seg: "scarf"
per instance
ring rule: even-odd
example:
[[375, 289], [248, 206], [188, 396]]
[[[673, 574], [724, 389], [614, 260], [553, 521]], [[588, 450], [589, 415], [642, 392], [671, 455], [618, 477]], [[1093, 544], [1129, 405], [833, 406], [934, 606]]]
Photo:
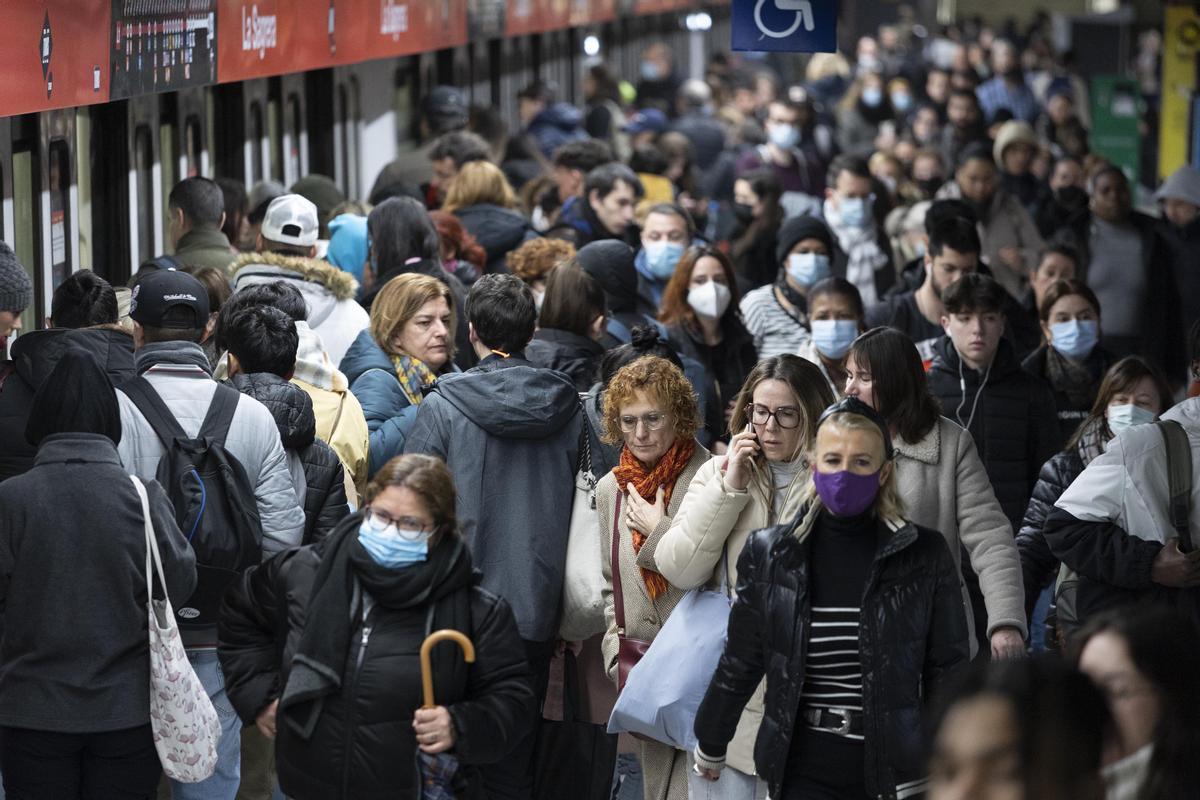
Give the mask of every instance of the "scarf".
[[[654, 503], [659, 486], [664, 488], [664, 509], [669, 503], [677, 480], [686, 467], [695, 451], [695, 439], [680, 439], [676, 440], [669, 450], [662, 456], [652, 470], [648, 471], [626, 446], [622, 449], [618, 465], [613, 471], [621, 491], [627, 491], [630, 484], [644, 500]], [[669, 581], [659, 573], [645, 568], [639, 568], [652, 602], [669, 589]], [[630, 529], [634, 553], [639, 553], [647, 538], [646, 534], [635, 529]]]
[[839, 246], [847, 255], [846, 278], [858, 288], [865, 306], [872, 306], [879, 301], [875, 284], [875, 272], [889, 263], [889, 256], [881, 249], [876, 240], [877, 231], [873, 221], [861, 228], [842, 225], [840, 214], [828, 199], [824, 202], [823, 211], [825, 220], [838, 239]]
[[401, 389], [411, 404], [415, 406], [420, 404], [423, 397], [422, 388], [436, 382], [437, 376], [425, 363], [413, 357], [405, 355], [391, 355]]
[[[280, 717], [304, 740], [310, 739], [323, 711], [326, 700], [339, 694], [343, 684], [354, 630], [362, 607], [361, 592], [366, 592], [384, 609], [394, 611], [411, 610], [426, 616], [426, 633], [450, 627], [471, 635], [470, 588], [473, 579], [470, 556], [458, 535], [445, 536], [429, 553], [427, 561], [394, 570], [376, 564], [357, 539], [363, 513], [357, 513], [347, 518], [325, 541], [306, 610], [306, 618], [279, 705]], [[461, 697], [467, 684], [467, 669], [456, 649], [438, 647], [433, 654], [433, 672], [436, 677], [450, 676], [441, 681], [440, 698]]]
[[1080, 433], [1077, 445], [1077, 451], [1085, 468], [1091, 461], [1104, 452], [1109, 439], [1105, 433], [1105, 424], [1103, 419], [1097, 419], [1090, 424]]
[[786, 300], [794, 306], [794, 312], [784, 309], [792, 317], [802, 325], [807, 326], [807, 298], [791, 286], [786, 279], [786, 269], [780, 269], [775, 285]]
[[1065, 394], [1069, 402], [1077, 408], [1089, 408], [1095, 401], [1096, 382], [1091, 369], [1086, 364], [1080, 364], [1066, 357], [1053, 347], [1047, 345], [1046, 368], [1047, 378], [1054, 389]]
[[200, 345], [190, 342], [177, 341], [148, 344], [138, 349], [135, 355], [135, 373], [140, 376], [153, 367], [164, 366], [197, 367], [211, 377], [213, 369]]
[[325, 391], [344, 392], [348, 390], [348, 382], [344, 374], [339, 371], [331, 361], [318, 334], [304, 321], [297, 321], [295, 325], [298, 335], [298, 345], [295, 368], [293, 377]]

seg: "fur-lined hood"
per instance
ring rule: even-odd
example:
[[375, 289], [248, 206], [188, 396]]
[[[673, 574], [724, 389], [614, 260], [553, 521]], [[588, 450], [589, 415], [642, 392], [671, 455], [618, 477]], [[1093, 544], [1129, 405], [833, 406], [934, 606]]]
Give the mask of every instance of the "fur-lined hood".
[[285, 270], [296, 274], [305, 280], [323, 286], [338, 300], [354, 299], [359, 285], [352, 275], [323, 260], [265, 252], [261, 253], [246, 253], [237, 257], [229, 267], [230, 281], [235, 284], [241, 273], [254, 271], [257, 267], [266, 267], [275, 270]]

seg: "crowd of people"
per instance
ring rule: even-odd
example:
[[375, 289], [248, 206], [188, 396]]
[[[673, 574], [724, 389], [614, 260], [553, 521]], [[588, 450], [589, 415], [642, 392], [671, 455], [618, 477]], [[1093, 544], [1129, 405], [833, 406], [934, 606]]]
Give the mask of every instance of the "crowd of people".
[[[1188, 748], [1200, 729], [1200, 561], [1191, 545], [1200, 531], [1200, 399], [1186, 399], [1200, 374], [1200, 171], [1183, 166], [1135, 208], [1139, 187], [1089, 147], [1086, 85], [1040, 24], [1006, 38], [973, 24], [924, 40], [900, 24], [859, 40], [854, 55], [815, 54], [789, 82], [759, 61], [719, 53], [703, 75], [684, 80], [664, 44], [646, 49], [635, 85], [598, 62], [586, 71], [583, 108], [542, 80], [519, 92], [519, 128], [450, 85], [433, 88], [420, 103], [420, 145], [384, 168], [366, 199], [344, 197], [333, 180], [313, 174], [290, 186], [187, 177], [168, 196], [170, 252], [144, 263], [123, 288], [81, 269], [56, 286], [46, 327], [14, 335], [33, 296], [28, 273], [8, 246], [0, 251], [0, 499], [0, 773], [10, 798], [154, 797], [162, 785], [175, 798], [422, 798], [437, 779], [448, 797], [564, 799], [1052, 798], [1165, 800], [1193, 795], [1200, 771]], [[693, 713], [695, 746], [608, 734], [604, 724], [640, 660], [689, 593], [711, 589], [729, 595], [728, 641]], [[163, 779], [148, 700], [146, 530], [153, 532], [188, 660], [220, 719], [215, 771], [197, 784]], [[470, 637], [469, 659], [445, 645], [432, 651], [432, 702], [422, 702], [422, 642], [445, 628]], [[595, 576], [594, 609], [569, 608], [577, 575]], [[567, 614], [593, 625], [582, 641], [561, 635]]]

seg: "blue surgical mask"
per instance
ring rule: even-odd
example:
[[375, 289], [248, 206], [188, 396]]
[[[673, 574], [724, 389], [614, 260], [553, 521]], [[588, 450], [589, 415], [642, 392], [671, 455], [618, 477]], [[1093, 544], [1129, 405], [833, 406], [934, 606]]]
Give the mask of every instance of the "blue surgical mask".
[[867, 199], [858, 197], [841, 198], [839, 208], [842, 224], [854, 228], [861, 228], [866, 227], [869, 217]]
[[890, 98], [893, 106], [897, 111], [906, 112], [912, 105], [912, 98], [910, 94], [906, 92], [892, 92]]
[[790, 149], [796, 146], [799, 139], [799, 133], [796, 126], [788, 124], [778, 124], [768, 126], [767, 134], [772, 144], [784, 149]]
[[1069, 320], [1051, 324], [1052, 346], [1059, 352], [1070, 359], [1079, 360], [1085, 358], [1092, 351], [1099, 341], [1099, 329], [1098, 322], [1093, 320]]
[[1118, 435], [1124, 431], [1132, 427], [1153, 422], [1156, 418], [1155, 414], [1139, 406], [1132, 404], [1109, 406], [1106, 410], [1106, 415], [1109, 428], [1114, 435]]
[[658, 241], [648, 243], [643, 245], [647, 270], [654, 278], [664, 281], [670, 278], [685, 249], [683, 245], [673, 242]]
[[874, 108], [881, 104], [883, 97], [883, 93], [881, 89], [874, 87], [868, 87], [863, 89], [862, 95], [862, 99], [865, 105]]
[[358, 533], [359, 541], [372, 559], [380, 566], [391, 569], [397, 569], [428, 560], [428, 536], [419, 531], [401, 531], [392, 523], [378, 530], [368, 519], [364, 519]]
[[798, 285], [807, 289], [831, 275], [828, 255], [811, 253], [793, 253], [788, 256], [787, 267], [787, 273]]
[[829, 359], [838, 360], [844, 357], [859, 334], [857, 320], [812, 320], [811, 325], [811, 332], [814, 345], [820, 354]]
[[643, 79], [649, 81], [656, 81], [662, 78], [662, 71], [660, 67], [656, 62], [650, 61], [642, 61], [640, 64], [640, 74]]

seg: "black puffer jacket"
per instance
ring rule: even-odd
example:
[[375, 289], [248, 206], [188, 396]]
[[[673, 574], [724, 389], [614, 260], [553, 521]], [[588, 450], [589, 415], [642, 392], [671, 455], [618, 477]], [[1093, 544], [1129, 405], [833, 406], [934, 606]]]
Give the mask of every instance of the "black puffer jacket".
[[497, 205], [484, 203], [458, 209], [453, 212], [487, 253], [486, 273], [507, 272], [505, 257], [527, 240], [538, 236], [527, 219], [515, 211]]
[[[895, 798], [897, 785], [919, 781], [926, 775], [922, 723], [924, 703], [969, 656], [968, 635], [958, 575], [941, 534], [907, 522], [897, 529], [882, 526], [877, 551], [862, 601], [859, 641], [863, 680], [866, 786], [870, 797]], [[743, 709], [765, 675], [767, 681], [763, 720], [755, 744], [755, 764], [759, 775], [768, 782], [771, 796], [779, 796], [799, 710], [811, 617], [808, 568], [809, 546], [794, 535], [804, 512], [792, 523], [757, 531], [748, 539], [737, 564], [737, 598], [731, 613], [727, 646], [697, 714], [695, 729], [703, 752], [716, 756], [733, 737]]]
[[[1042, 465], [1061, 449], [1063, 443], [1057, 421], [1057, 411], [1050, 387], [1042, 380], [1022, 370], [1009, 342], [1002, 339], [987, 377], [986, 390], [979, 396], [983, 375], [963, 364], [948, 335], [934, 345], [935, 356], [929, 372], [929, 388], [941, 405], [943, 415], [967, 428], [972, 435], [997, 498], [1014, 529], [1018, 528]], [[972, 416], [977, 397], [978, 403]]]
[[350, 512], [346, 495], [344, 469], [337, 455], [328, 444], [315, 437], [316, 423], [310, 396], [303, 390], [280, 377], [270, 373], [237, 374], [229, 381], [238, 391], [257, 400], [267, 407], [275, 420], [287, 458], [296, 494], [304, 509], [306, 521], [302, 544], [310, 544], [325, 538]]
[[103, 326], [94, 328], [73, 330], [64, 328], [30, 331], [17, 338], [11, 346], [12, 365], [0, 362], [0, 466], [0, 481], [25, 472], [32, 467], [36, 450], [25, 440], [25, 430], [34, 394], [45, 378], [53, 369], [69, 345], [78, 345], [94, 355], [114, 386], [118, 386], [134, 376], [133, 336], [116, 326]]
[[525, 355], [528, 361], [535, 366], [557, 370], [570, 377], [579, 393], [588, 392], [598, 377], [600, 360], [605, 351], [603, 345], [589, 338], [559, 329], [539, 329], [525, 349]]
[[1060, 562], [1052, 553], [1043, 533], [1045, 523], [1059, 497], [1083, 470], [1085, 466], [1077, 448], [1058, 453], [1044, 464], [1030, 499], [1028, 507], [1016, 538], [1021, 563], [1025, 594], [1025, 607], [1027, 618], [1031, 619], [1039, 597], [1044, 589], [1052, 583], [1058, 571]]
[[[275, 756], [281, 785], [289, 796], [302, 800], [419, 800], [412, 715], [421, 703], [418, 651], [432, 621], [422, 608], [398, 611], [376, 604], [368, 614], [371, 629], [368, 648], [361, 650], [362, 613], [353, 615], [345, 682], [340, 694], [330, 697], [309, 740], [301, 740], [289, 724], [279, 725]], [[259, 713], [280, 696], [305, 625], [313, 586], [324, 555], [325, 542], [284, 552], [248, 572], [226, 596], [219, 631], [219, 654], [231, 703], [246, 724], [252, 724]], [[470, 593], [471, 630], [466, 632], [476, 648], [476, 661], [468, 667], [465, 692], [456, 692], [445, 677], [433, 676], [438, 701], [449, 709], [455, 731], [454, 754], [467, 777], [468, 790], [459, 797], [480, 797], [478, 765], [497, 762], [525, 733], [535, 707], [525, 656], [510, 609], [504, 601], [479, 587], [477, 572]], [[362, 517], [357, 513], [342, 524], [359, 526]]]

